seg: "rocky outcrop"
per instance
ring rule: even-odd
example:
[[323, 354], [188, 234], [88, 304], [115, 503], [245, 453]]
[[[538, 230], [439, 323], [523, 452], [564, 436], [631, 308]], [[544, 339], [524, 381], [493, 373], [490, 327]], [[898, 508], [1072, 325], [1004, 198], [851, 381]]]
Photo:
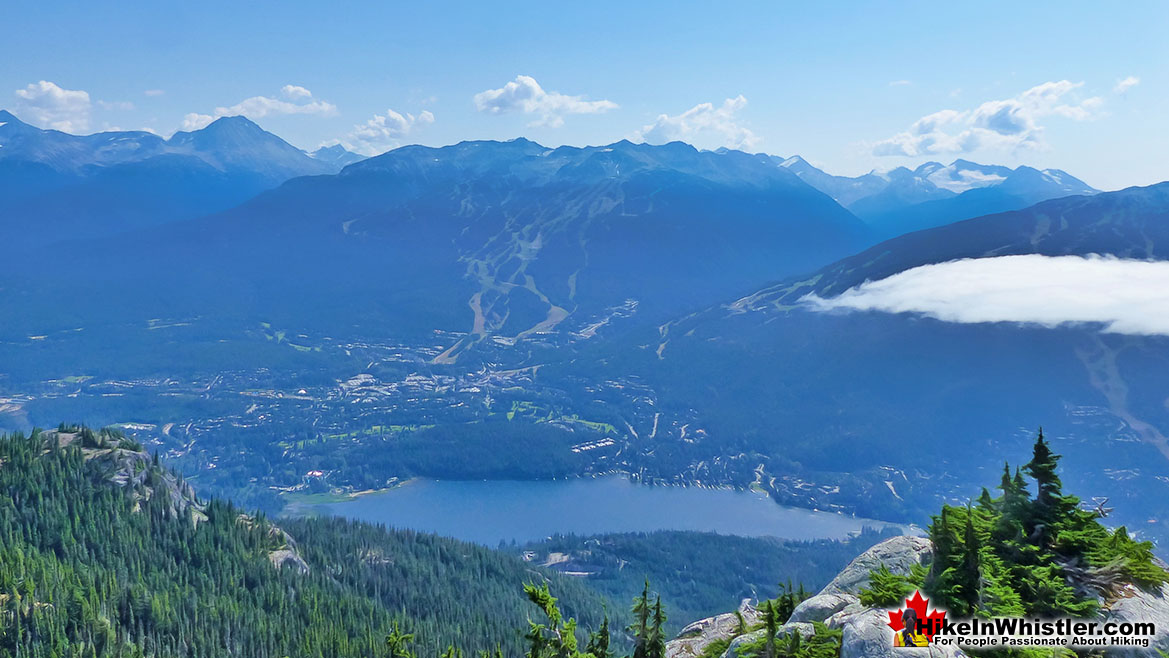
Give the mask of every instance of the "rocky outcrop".
[[[144, 501], [161, 500], [168, 518], [175, 519], [183, 518], [189, 513], [192, 522], [196, 524], [206, 520], [206, 505], [199, 500], [193, 488], [175, 473], [161, 466], [139, 446], [108, 430], [94, 431], [82, 428], [75, 431], [52, 431], [41, 434], [46, 440], [55, 441], [59, 447], [72, 447], [80, 449], [85, 460], [100, 468], [109, 483], [124, 490], [133, 502], [135, 511], [140, 510]], [[270, 547], [268, 558], [275, 568], [293, 568], [303, 573], [309, 572], [309, 566], [298, 553], [295, 540], [282, 529], [269, 523], [267, 529]], [[241, 513], [237, 519], [241, 525], [252, 527], [257, 523], [256, 517]]]
[[1159, 658], [1158, 648], [1169, 653], [1169, 584], [1165, 584], [1157, 592], [1148, 592], [1130, 585], [1126, 586], [1118, 599], [1106, 603], [1108, 607], [1105, 616], [1105, 620], [1120, 622], [1153, 622], [1156, 626], [1157, 634], [1148, 648], [1139, 647], [1119, 648], [1113, 650], [1107, 655], [1146, 658]]
[[268, 531], [269, 538], [277, 548], [269, 552], [269, 559], [275, 568], [293, 568], [303, 574], [310, 572], [309, 566], [299, 554], [295, 540], [285, 530], [270, 524]]
[[[734, 658], [739, 655], [741, 647], [758, 641], [765, 636], [766, 629], [759, 629], [736, 637], [731, 641], [727, 649], [723, 652], [722, 656], [728, 658]], [[790, 622], [780, 627], [777, 631], [777, 636], [782, 636], [794, 633], [798, 633], [805, 637], [814, 635], [815, 629], [811, 623], [797, 622]]]
[[884, 566], [894, 573], [908, 575], [912, 566], [928, 563], [932, 558], [932, 547], [928, 538], [916, 536], [898, 536], [879, 543], [857, 557], [844, 568], [818, 595], [798, 606], [792, 616], [792, 620], [817, 621], [824, 621], [827, 617], [816, 619], [810, 617], [801, 620], [801, 609], [810, 610], [820, 607], [810, 602], [825, 596], [831, 597], [844, 596], [855, 598], [861, 589], [868, 584], [870, 572]]
[[284, 568], [293, 568], [302, 573], [308, 573], [310, 569], [308, 565], [298, 553], [293, 549], [278, 549], [269, 553], [269, 558], [274, 567], [279, 569]]
[[60, 447], [70, 446], [79, 448], [86, 460], [102, 469], [108, 482], [124, 490], [135, 503], [135, 509], [139, 509], [143, 501], [158, 499], [162, 501], [170, 518], [180, 518], [190, 512], [195, 523], [205, 520], [204, 507], [198, 500], [193, 488], [174, 473], [160, 466], [139, 446], [116, 434], [103, 430], [95, 432], [85, 427], [76, 431], [58, 431], [45, 433], [47, 440], [55, 440]]
[[727, 613], [694, 622], [682, 629], [675, 639], [667, 643], [667, 658], [696, 658], [702, 654], [706, 647], [719, 640], [729, 640], [741, 634], [745, 630], [757, 625], [761, 620], [759, 611], [751, 605], [749, 599], [743, 599], [737, 612]]
[[[932, 548], [927, 538], [902, 536], [884, 541], [857, 557], [816, 595], [798, 605], [780, 633], [796, 631], [806, 635], [812, 633], [812, 622], [822, 622], [830, 628], [842, 630], [841, 658], [907, 658], [915, 656], [938, 658], [965, 658], [968, 654], [956, 648], [937, 646], [926, 648], [893, 648], [886, 610], [863, 607], [859, 600], [859, 591], [868, 584], [870, 572], [882, 565], [895, 573], [908, 575], [913, 565], [928, 563], [932, 558]], [[1120, 647], [1110, 649], [1106, 655], [1129, 658], [1159, 658], [1158, 648], [1169, 649], [1169, 584], [1156, 591], [1146, 591], [1130, 585], [1125, 587], [1118, 597], [1102, 601], [1104, 621], [1154, 622], [1158, 633], [1150, 647]], [[761, 630], [737, 635], [737, 626], [725, 624], [726, 617], [735, 618], [732, 613], [690, 624], [677, 639], [667, 644], [668, 658], [689, 658], [702, 655], [707, 646], [718, 640], [731, 641], [722, 658], [736, 658], [736, 648], [759, 638]], [[742, 607], [751, 607], [745, 601]]]
[[928, 539], [923, 537], [901, 536], [881, 542], [856, 558], [816, 595], [806, 600], [796, 607], [789, 622], [823, 622], [830, 628], [843, 630], [841, 658], [895, 658], [915, 655], [954, 658], [967, 656], [963, 651], [945, 647], [917, 648], [893, 648], [892, 634], [887, 625], [888, 617], [886, 611], [862, 606], [859, 601], [859, 591], [868, 584], [870, 572], [884, 565], [893, 573], [908, 575], [913, 566], [928, 563], [932, 557], [932, 548]]

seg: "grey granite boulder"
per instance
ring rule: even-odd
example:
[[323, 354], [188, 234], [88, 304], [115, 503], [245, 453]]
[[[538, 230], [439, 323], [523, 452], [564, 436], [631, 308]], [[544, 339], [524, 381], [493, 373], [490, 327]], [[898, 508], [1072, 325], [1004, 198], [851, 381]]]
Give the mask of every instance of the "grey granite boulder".
[[742, 618], [742, 625], [748, 628], [757, 624], [761, 621], [760, 613], [746, 599], [741, 602], [738, 613], [726, 613], [694, 622], [682, 629], [675, 639], [667, 643], [666, 658], [695, 658], [701, 655], [707, 646], [718, 640], [728, 640], [735, 637], [740, 631], [740, 614]]
[[1120, 597], [1110, 605], [1104, 615], [1105, 621], [1128, 622], [1154, 622], [1157, 633], [1151, 640], [1151, 647], [1113, 647], [1106, 653], [1110, 656], [1116, 656], [1148, 658], [1156, 658], [1160, 656], [1157, 649], [1169, 651], [1169, 585], [1163, 585], [1159, 591], [1146, 591], [1131, 585], [1124, 588]]
[[857, 557], [817, 594], [798, 605], [789, 620], [803, 622], [824, 621], [850, 604], [858, 602], [857, 594], [868, 582], [870, 572], [884, 565], [894, 573], [908, 575], [912, 566], [929, 561], [932, 554], [929, 540], [923, 537], [901, 536], [883, 541]]

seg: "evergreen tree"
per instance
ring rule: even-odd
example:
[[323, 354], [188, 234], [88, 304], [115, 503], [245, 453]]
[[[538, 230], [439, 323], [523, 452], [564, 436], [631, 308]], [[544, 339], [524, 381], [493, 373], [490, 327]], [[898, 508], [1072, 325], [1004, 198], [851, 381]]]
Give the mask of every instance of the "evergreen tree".
[[965, 600], [969, 606], [971, 611], [978, 609], [981, 599], [981, 549], [974, 522], [975, 516], [973, 508], [967, 507], [966, 514], [966, 522], [963, 543], [963, 560], [961, 566], [960, 582]]
[[[1035, 482], [1037, 495], [1032, 499], [1022, 472], [1005, 464], [999, 487], [1003, 496], [994, 500], [984, 489], [976, 505], [959, 508], [944, 506], [929, 528], [936, 558], [924, 587], [956, 615], [1013, 616], [1087, 616], [1096, 612], [1097, 599], [1118, 596], [1125, 582], [1156, 589], [1169, 580], [1169, 574], [1154, 562], [1151, 543], [1134, 541], [1123, 527], [1113, 531], [1103, 526], [1092, 512], [1079, 509], [1079, 499], [1063, 493], [1057, 471], [1059, 456], [1054, 454], [1040, 431], [1025, 471]], [[861, 592], [862, 601], [879, 596], [897, 584], [891, 574], [873, 571], [869, 587]]]
[[606, 615], [603, 619], [602, 623], [597, 631], [590, 633], [589, 639], [586, 646], [586, 653], [590, 654], [595, 658], [614, 658], [614, 654], [610, 651], [610, 644], [609, 617]]
[[1069, 505], [1069, 501], [1063, 496], [1061, 481], [1057, 473], [1058, 463], [1061, 456], [1054, 453], [1046, 440], [1041, 427], [1034, 445], [1032, 460], [1023, 468], [1035, 481], [1037, 490], [1034, 507], [1034, 520], [1037, 530], [1046, 537], [1052, 536], [1051, 526], [1070, 511], [1074, 504]]
[[398, 620], [394, 620], [391, 632], [386, 636], [385, 645], [389, 652], [389, 658], [415, 658], [414, 654], [408, 645], [413, 643], [415, 635], [407, 633], [403, 633], [400, 628]]
[[651, 607], [649, 601], [649, 582], [647, 577], [642, 593], [635, 599], [631, 610], [634, 620], [633, 624], [628, 629], [634, 637], [634, 650], [631, 658], [650, 658], [649, 653], [650, 625]]
[[652, 625], [650, 631], [647, 650], [648, 658], [665, 658], [666, 642], [666, 633], [665, 628], [666, 616], [664, 612], [660, 595], [656, 599], [653, 611]]
[[981, 509], [989, 511], [994, 509], [995, 503], [989, 491], [983, 486], [978, 502], [978, 504]]
[[765, 658], [775, 658], [776, 654], [776, 641], [779, 624], [775, 607], [771, 601], [764, 602], [763, 610], [765, 630], [765, 635], [764, 654]]

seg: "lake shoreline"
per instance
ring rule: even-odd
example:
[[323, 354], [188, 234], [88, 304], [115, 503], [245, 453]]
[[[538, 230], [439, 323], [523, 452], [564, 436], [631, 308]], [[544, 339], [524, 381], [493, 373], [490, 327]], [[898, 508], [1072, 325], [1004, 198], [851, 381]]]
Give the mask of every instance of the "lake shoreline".
[[[719, 484], [694, 481], [672, 481], [662, 478], [643, 479], [633, 472], [620, 469], [613, 469], [608, 471], [574, 474], [558, 478], [523, 480], [502, 478], [460, 479], [420, 476], [416, 476], [398, 480], [389, 486], [358, 491], [339, 489], [317, 494], [300, 494], [296, 492], [285, 492], [280, 497], [285, 500], [285, 505], [276, 516], [298, 518], [319, 505], [348, 502], [364, 496], [384, 493], [419, 481], [448, 482], [564, 482], [582, 480], [593, 480], [616, 477], [641, 486], [755, 493], [771, 499], [766, 490], [757, 486], [757, 481], [747, 486], [740, 486], [724, 483]], [[849, 518], [865, 518], [841, 510], [802, 506], [798, 504], [776, 502], [780, 506], [807, 510], [820, 513], [835, 514]], [[917, 528], [916, 524], [910, 522], [890, 521], [877, 521], [882, 524], [911, 528]]]
[[390, 526], [450, 536], [490, 546], [509, 541], [533, 541], [557, 534], [589, 535], [631, 531], [686, 530], [746, 536], [771, 536], [783, 539], [839, 539], [858, 533], [866, 526], [878, 529], [891, 526], [909, 534], [921, 531], [916, 526], [780, 504], [765, 493], [748, 489], [697, 484], [646, 483], [618, 473], [545, 480], [442, 480], [416, 477], [396, 483], [392, 488], [360, 491], [314, 502], [299, 501], [286, 506], [282, 516], [335, 515]]

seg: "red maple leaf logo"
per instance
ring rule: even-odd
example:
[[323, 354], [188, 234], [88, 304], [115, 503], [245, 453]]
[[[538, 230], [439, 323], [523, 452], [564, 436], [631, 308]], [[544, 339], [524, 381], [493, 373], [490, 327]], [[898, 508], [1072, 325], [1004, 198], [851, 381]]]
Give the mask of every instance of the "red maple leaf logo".
[[919, 622], [917, 631], [931, 641], [936, 633], [941, 627], [946, 615], [945, 611], [941, 611], [929, 608], [929, 600], [922, 597], [920, 591], [915, 591], [911, 598], [906, 599], [906, 607], [895, 611], [888, 611], [889, 619], [888, 626], [895, 632], [901, 632], [904, 628], [903, 616], [907, 609], [913, 609]]

